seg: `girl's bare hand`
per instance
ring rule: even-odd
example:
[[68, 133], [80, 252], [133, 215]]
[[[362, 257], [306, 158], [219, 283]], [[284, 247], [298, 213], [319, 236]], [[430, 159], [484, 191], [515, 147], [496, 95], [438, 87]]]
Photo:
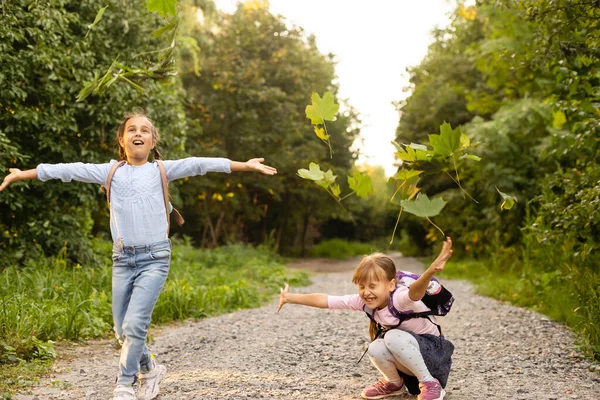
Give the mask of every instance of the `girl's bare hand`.
[[278, 307], [276, 311], [278, 313], [281, 309], [286, 302], [287, 304], [287, 295], [289, 292], [289, 285], [286, 283], [285, 282], [284, 288], [280, 288], [280, 302]]
[[16, 168], [10, 168], [9, 171], [10, 173], [4, 179], [1, 185], [0, 186], [0, 192], [4, 190], [8, 185], [14, 181], [19, 180], [18, 178], [20, 173], [21, 173], [21, 170]]
[[251, 170], [256, 170], [254, 171], [260, 172], [266, 175], [275, 175], [278, 171], [273, 167], [262, 164], [263, 161], [264, 163], [264, 158], [255, 158], [247, 161], [246, 163]]
[[452, 241], [450, 237], [447, 237], [443, 244], [441, 251], [439, 255], [436, 259], [431, 265], [430, 268], [436, 273], [441, 271], [444, 269], [446, 261], [451, 257], [452, 253]]

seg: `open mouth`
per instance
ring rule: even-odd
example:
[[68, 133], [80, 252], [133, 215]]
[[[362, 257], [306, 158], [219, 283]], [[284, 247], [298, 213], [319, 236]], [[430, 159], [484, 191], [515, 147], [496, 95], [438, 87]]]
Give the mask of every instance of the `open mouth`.
[[139, 146], [144, 145], [144, 142], [141, 140], [135, 140], [132, 142], [135, 146]]
[[367, 302], [370, 302], [375, 300], [377, 298], [373, 297], [366, 297], [363, 299]]

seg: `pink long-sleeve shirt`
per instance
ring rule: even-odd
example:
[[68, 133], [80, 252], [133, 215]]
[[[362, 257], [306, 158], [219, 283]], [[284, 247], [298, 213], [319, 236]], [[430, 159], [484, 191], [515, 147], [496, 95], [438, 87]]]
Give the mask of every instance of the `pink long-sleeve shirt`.
[[[423, 312], [431, 310], [421, 301], [415, 301], [411, 300], [408, 294], [408, 287], [404, 286], [399, 286], [395, 292], [392, 299], [394, 307], [401, 312], [413, 311], [414, 312]], [[348, 309], [362, 311], [365, 304], [361, 297], [357, 294], [350, 294], [341, 296], [328, 296], [328, 308], [333, 309]], [[430, 334], [439, 336], [438, 327], [426, 318], [413, 318], [402, 323], [397, 329], [412, 332], [418, 334]], [[399, 320], [390, 313], [389, 309], [386, 307], [380, 310], [375, 310], [374, 315], [374, 319], [382, 325], [386, 327], [393, 327], [397, 325]], [[431, 320], [437, 324], [436, 318], [430, 315]]]

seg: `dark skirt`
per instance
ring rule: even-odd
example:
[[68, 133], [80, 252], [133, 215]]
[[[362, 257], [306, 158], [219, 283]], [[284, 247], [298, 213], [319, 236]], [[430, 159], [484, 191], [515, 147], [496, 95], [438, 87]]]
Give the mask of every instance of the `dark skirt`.
[[[439, 381], [442, 387], [446, 387], [452, 363], [451, 357], [454, 350], [454, 345], [448, 340], [443, 337], [427, 334], [416, 334], [408, 331], [416, 339], [419, 344], [421, 354], [428, 369], [431, 375]], [[420, 393], [418, 378], [406, 374], [401, 371], [398, 371], [403, 378], [406, 386], [409, 392], [414, 395]]]

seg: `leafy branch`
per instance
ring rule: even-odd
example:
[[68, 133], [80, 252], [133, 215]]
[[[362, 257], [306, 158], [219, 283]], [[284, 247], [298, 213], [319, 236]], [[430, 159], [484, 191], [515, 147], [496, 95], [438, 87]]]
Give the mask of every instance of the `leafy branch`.
[[[447, 175], [469, 199], [478, 203], [462, 186], [458, 169], [459, 163], [464, 160], [479, 162], [481, 157], [467, 152], [476, 146], [471, 144], [470, 138], [463, 133], [460, 127], [453, 129], [449, 123], [443, 123], [440, 127], [440, 133], [429, 135], [429, 141], [424, 144], [413, 143], [407, 144], [392, 143], [396, 148], [396, 157], [402, 160], [402, 166], [393, 178], [396, 189], [390, 200], [401, 207], [391, 237], [390, 245], [392, 243], [403, 211], [425, 219], [430, 223], [445, 237], [443, 230], [430, 219], [440, 213], [447, 203], [440, 197], [430, 198], [417, 186], [424, 171], [434, 169]], [[348, 183], [351, 191], [348, 195], [340, 197], [341, 191], [339, 185], [335, 183], [336, 177], [331, 170], [323, 172], [318, 164], [311, 162], [308, 169], [298, 169], [298, 175], [305, 179], [312, 180], [327, 191], [339, 203], [354, 193], [364, 199], [374, 192], [372, 186], [370, 176], [355, 172], [352, 176], [348, 176]], [[331, 158], [333, 154], [331, 149], [330, 138], [325, 125], [325, 120], [333, 120], [339, 108], [330, 92], [326, 92], [322, 99], [316, 92], [311, 95], [312, 104], [306, 107], [306, 117], [311, 120], [316, 135], [329, 146]], [[503, 199], [501, 209], [511, 209], [517, 198], [504, 193], [497, 189]]]
[[324, 93], [323, 98], [320, 97], [318, 93], [313, 92], [311, 98], [312, 104], [306, 106], [305, 113], [307, 118], [311, 119], [311, 122], [314, 126], [314, 131], [317, 137], [329, 146], [330, 158], [334, 157], [330, 141], [330, 136], [327, 131], [325, 120], [333, 121], [339, 109], [339, 104], [335, 103], [333, 94], [329, 91]]
[[[153, 37], [167, 36], [170, 44], [166, 47], [155, 51], [137, 54], [135, 57], [151, 54], [158, 54], [157, 63], [147, 68], [132, 68], [119, 62], [118, 55], [103, 75], [95, 73], [93, 79], [85, 84], [77, 96], [76, 101], [81, 102], [92, 94], [101, 96], [114, 83], [119, 80], [124, 81], [139, 92], [143, 92], [144, 88], [139, 83], [145, 79], [160, 80], [178, 74], [175, 59], [175, 47], [177, 40], [177, 33], [180, 22], [180, 17], [176, 12], [177, 0], [147, 0], [146, 8], [150, 13], [156, 12], [165, 19], [170, 17], [165, 25], [154, 32]], [[85, 36], [86, 39], [90, 33], [100, 22], [108, 6], [100, 8], [92, 24], [88, 25], [88, 31]], [[185, 46], [192, 51], [193, 55], [198, 51], [197, 45], [184, 40]]]

